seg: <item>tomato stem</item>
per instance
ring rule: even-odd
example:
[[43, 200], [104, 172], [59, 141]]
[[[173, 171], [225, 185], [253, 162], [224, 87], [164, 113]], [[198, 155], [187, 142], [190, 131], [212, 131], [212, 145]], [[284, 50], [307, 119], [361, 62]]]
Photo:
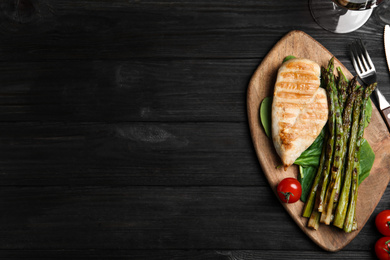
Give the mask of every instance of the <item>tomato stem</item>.
[[290, 192], [285, 192], [279, 191], [280, 193], [284, 195], [284, 199], [286, 200], [286, 203], [289, 203], [290, 195], [294, 196], [294, 194]]
[[390, 248], [389, 243], [390, 245], [390, 240], [389, 240], [385, 242], [385, 244], [387, 248], [383, 248], [383, 250], [387, 252], [389, 256], [390, 254]]

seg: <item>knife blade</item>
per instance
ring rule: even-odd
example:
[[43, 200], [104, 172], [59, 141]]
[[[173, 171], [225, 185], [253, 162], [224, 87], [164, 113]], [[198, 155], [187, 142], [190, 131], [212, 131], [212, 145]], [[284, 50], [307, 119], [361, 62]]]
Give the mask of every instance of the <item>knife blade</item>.
[[[388, 128], [390, 129], [390, 105], [386, 98], [382, 95], [378, 89], [375, 92], [377, 96], [380, 110], [383, 117], [384, 118]], [[389, 71], [390, 73], [390, 27], [389, 25], [385, 25], [384, 32], [384, 46], [386, 59]]]
[[389, 71], [390, 73], [390, 27], [389, 25], [385, 25], [384, 30], [384, 46], [386, 59]]

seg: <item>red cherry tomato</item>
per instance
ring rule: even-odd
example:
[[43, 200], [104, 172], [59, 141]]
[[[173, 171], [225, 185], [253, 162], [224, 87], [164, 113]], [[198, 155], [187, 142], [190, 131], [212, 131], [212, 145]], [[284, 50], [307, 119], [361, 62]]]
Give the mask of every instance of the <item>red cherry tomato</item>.
[[389, 236], [390, 238], [390, 210], [383, 210], [376, 216], [375, 220], [375, 224], [379, 232], [385, 236]]
[[299, 200], [301, 196], [302, 192], [302, 190], [301, 185], [297, 179], [293, 178], [285, 178], [278, 184], [277, 188], [277, 192], [282, 202], [287, 203], [293, 203]]
[[390, 258], [390, 237], [383, 237], [378, 240], [377, 241], [375, 245], [375, 252], [379, 260], [389, 260]]
[[382, 235], [390, 237], [390, 210], [383, 210], [376, 216], [375, 221], [375, 225], [379, 232], [381, 232]]

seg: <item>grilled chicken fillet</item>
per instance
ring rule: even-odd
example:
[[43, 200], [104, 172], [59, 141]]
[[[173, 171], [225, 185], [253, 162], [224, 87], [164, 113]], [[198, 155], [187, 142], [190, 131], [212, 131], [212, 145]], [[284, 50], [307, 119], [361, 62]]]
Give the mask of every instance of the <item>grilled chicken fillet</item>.
[[283, 163], [285, 170], [311, 145], [320, 133], [327, 121], [328, 117], [328, 105], [326, 92], [324, 88], [319, 88], [320, 84], [320, 66], [316, 63], [307, 59], [300, 59], [296, 58], [284, 62], [278, 71], [274, 92], [272, 107], [272, 137], [275, 148]]

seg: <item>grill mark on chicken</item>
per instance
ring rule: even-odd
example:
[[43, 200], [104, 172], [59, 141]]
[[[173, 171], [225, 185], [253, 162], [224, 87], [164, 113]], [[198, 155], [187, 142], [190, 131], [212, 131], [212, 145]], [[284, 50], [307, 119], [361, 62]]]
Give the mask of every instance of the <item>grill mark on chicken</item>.
[[328, 108], [328, 107], [327, 103], [312, 103], [308, 104], [308, 109], [316, 110], [320, 111]]
[[283, 92], [279, 91], [281, 92], [276, 93], [276, 97], [277, 96], [284, 99], [295, 99], [303, 102], [307, 100], [307, 101], [311, 100], [312, 96], [312, 94], [300, 93], [287, 92]]
[[[289, 109], [302, 109], [308, 104], [303, 103], [287, 102], [283, 103], [278, 103], [274, 105], [277, 107]], [[312, 104], [310, 105], [310, 109], [316, 110], [317, 109], [321, 110], [323, 109], [327, 109], [327, 105], [326, 103], [322, 103], [320, 104]]]
[[284, 131], [283, 130], [280, 134], [281, 140], [282, 145], [286, 148], [284, 149], [291, 149], [293, 145], [292, 140], [295, 140], [296, 138], [294, 133], [287, 133]]
[[302, 115], [301, 118], [301, 119], [310, 120], [324, 120], [328, 118], [328, 114], [326, 113], [319, 113], [312, 111], [314, 112], [307, 112], [307, 113]]
[[317, 133], [312, 131], [310, 128], [306, 127], [307, 128], [301, 127], [303, 128], [297, 127], [299, 128], [292, 128], [290, 132], [284, 131], [283, 131], [280, 133], [281, 141], [286, 150], [292, 148], [294, 144], [294, 141], [298, 140], [302, 135], [303, 134], [307, 136], [315, 139], [318, 135]]
[[291, 82], [287, 82], [283, 81], [277, 83], [276, 86], [279, 90], [277, 91], [283, 91], [298, 92], [300, 93], [301, 92], [314, 94], [318, 87], [318, 85], [313, 83], [305, 83]]
[[303, 72], [281, 72], [280, 76], [287, 80], [293, 80], [305, 82], [318, 80], [318, 77], [313, 73], [307, 72], [301, 71]]
[[297, 115], [293, 113], [289, 113], [285, 112], [287, 113], [278, 113], [281, 118], [288, 119], [295, 118], [296, 116]]
[[314, 66], [313, 64], [309, 64], [300, 62], [292, 62], [288, 64], [285, 66], [289, 69], [296, 70], [305, 70], [312, 71], [314, 70]]

